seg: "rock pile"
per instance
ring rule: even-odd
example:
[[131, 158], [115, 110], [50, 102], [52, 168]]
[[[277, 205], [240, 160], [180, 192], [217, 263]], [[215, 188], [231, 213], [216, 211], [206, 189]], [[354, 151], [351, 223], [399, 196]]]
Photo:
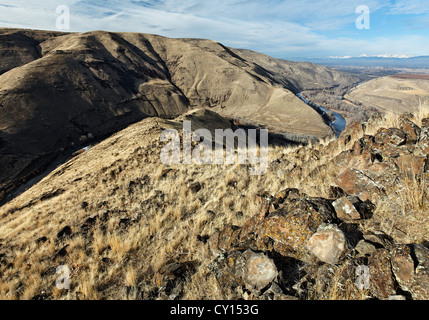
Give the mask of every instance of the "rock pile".
[[[228, 226], [223, 230], [213, 235], [208, 241], [210, 249], [217, 257], [210, 266], [225, 297], [238, 298], [233, 289], [244, 288], [261, 298], [266, 298], [263, 292], [273, 286], [280, 290], [273, 298], [296, 296], [301, 299], [303, 294], [300, 289], [281, 285], [290, 282], [289, 271], [283, 266], [288, 260], [303, 269], [311, 269], [311, 274], [307, 274], [306, 279], [294, 278], [295, 283], [300, 281], [315, 283], [319, 286], [327, 285], [327, 277], [331, 279], [342, 269], [339, 284], [347, 282], [351, 285], [357, 285], [359, 274], [355, 273], [359, 268], [367, 267], [368, 286], [363, 286], [369, 296], [378, 299], [387, 299], [399, 295], [411, 299], [429, 299], [429, 249], [419, 244], [399, 244], [384, 233], [364, 233], [356, 223], [350, 223], [349, 215], [340, 218], [333, 205], [339, 199], [316, 199], [301, 194], [299, 198], [275, 198], [263, 203], [261, 212], [250, 220], [242, 227]], [[351, 204], [359, 216], [358, 221], [364, 217], [367, 212], [362, 213], [362, 206]], [[297, 190], [287, 190], [280, 194], [296, 194]]]
[[[260, 298], [266, 298], [271, 284], [277, 288], [277, 293], [269, 296], [274, 299], [294, 296], [298, 298], [308, 297], [310, 289], [321, 291], [328, 286], [336, 285], [340, 288], [345, 288], [347, 283], [365, 292], [368, 297], [379, 299], [429, 299], [429, 249], [421, 244], [404, 244], [382, 232], [369, 232], [362, 229], [359, 222], [371, 218], [379, 200], [388, 197], [409, 178], [421, 179], [428, 169], [429, 139], [429, 119], [424, 120], [422, 129], [413, 123], [410, 116], [405, 115], [400, 118], [400, 128], [382, 128], [373, 136], [365, 135], [356, 141], [350, 150], [343, 152], [334, 160], [338, 167], [337, 186], [331, 186], [333, 198], [329, 199], [309, 197], [296, 189], [285, 189], [275, 196], [261, 195], [261, 211], [241, 227], [229, 226], [211, 236], [208, 242], [211, 250], [217, 257], [211, 265], [219, 284], [226, 297], [235, 297], [233, 288], [245, 288]], [[349, 143], [347, 137], [359, 131], [364, 132], [362, 125], [355, 124], [338, 139], [337, 143]], [[249, 261], [244, 258], [250, 252], [266, 262], [254, 270], [248, 265]], [[302, 272], [290, 279], [290, 263]], [[271, 266], [266, 274], [262, 265]], [[262, 284], [254, 286], [255, 281]]]
[[[260, 211], [242, 226], [228, 225], [214, 234], [204, 237], [213, 256], [209, 269], [216, 279], [225, 298], [232, 299], [250, 298], [263, 299], [308, 299], [317, 291], [319, 298], [339, 298], [354, 290], [363, 297], [386, 300], [429, 299], [429, 250], [425, 245], [414, 243], [402, 243], [400, 239], [384, 232], [364, 229], [363, 222], [372, 218], [380, 200], [390, 199], [404, 184], [407, 179], [425, 179], [428, 170], [429, 138], [429, 119], [425, 119], [421, 129], [413, 123], [410, 116], [405, 115], [400, 118], [399, 128], [381, 128], [374, 136], [364, 135], [365, 126], [356, 123], [343, 133], [335, 143], [351, 147], [333, 160], [338, 170], [336, 185], [329, 188], [330, 198], [311, 197], [297, 189], [286, 189], [274, 195], [264, 193], [258, 197], [261, 207]], [[353, 141], [352, 136], [363, 137]], [[329, 291], [329, 295], [322, 294]]]
[[[388, 195], [391, 191], [396, 189], [407, 179], [414, 177], [419, 178], [426, 174], [429, 168], [428, 164], [429, 146], [429, 119], [423, 119], [421, 128], [411, 121], [411, 115], [404, 115], [399, 118], [399, 128], [380, 128], [374, 136], [365, 135], [354, 143], [351, 149], [343, 152], [334, 160], [340, 173], [337, 177], [336, 182], [346, 193], [357, 196], [364, 201], [369, 200], [374, 203], [382, 197]], [[342, 135], [350, 136], [361, 124], [356, 124]]]

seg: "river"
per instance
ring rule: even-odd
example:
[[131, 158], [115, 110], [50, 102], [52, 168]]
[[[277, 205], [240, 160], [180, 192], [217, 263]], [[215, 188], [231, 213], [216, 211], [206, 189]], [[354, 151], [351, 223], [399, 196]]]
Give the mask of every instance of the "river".
[[[322, 116], [325, 121], [329, 125], [336, 135], [338, 138], [341, 133], [346, 127], [347, 123], [347, 120], [340, 114], [333, 111], [331, 111], [312, 102], [305, 98], [302, 94], [302, 92], [301, 92], [296, 95], [301, 99], [301, 100], [314, 109]], [[331, 121], [329, 116], [328, 115], [328, 111], [335, 119], [334, 121]]]

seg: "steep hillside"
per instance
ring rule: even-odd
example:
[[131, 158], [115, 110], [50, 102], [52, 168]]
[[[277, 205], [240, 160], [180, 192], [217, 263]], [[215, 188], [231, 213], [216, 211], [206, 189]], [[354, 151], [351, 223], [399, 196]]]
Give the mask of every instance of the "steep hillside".
[[[248, 52], [234, 51], [214, 41], [189, 39], [170, 39], [154, 35], [129, 33], [114, 33], [98, 31], [85, 33], [70, 33], [9, 29], [0, 29], [0, 152], [0, 200], [21, 184], [40, 172], [54, 160], [70, 154], [80, 148], [100, 140], [130, 125], [147, 117], [173, 118], [193, 108], [207, 106], [225, 117], [238, 119], [239, 123], [263, 126], [280, 134], [287, 133], [302, 137], [323, 138], [333, 134], [319, 114], [296, 97], [293, 92], [298, 88], [316, 85], [330, 86], [345, 79], [343, 75], [314, 65], [294, 64], [290, 72], [286, 72], [286, 67], [269, 70], [270, 63], [257, 64], [258, 57], [247, 57]], [[316, 78], [315, 83], [309, 81], [312, 77]]]
[[[248, 165], [162, 165], [159, 154], [165, 143], [159, 140], [163, 129], [181, 130], [183, 120], [191, 121], [194, 128], [229, 128], [231, 124], [210, 111], [202, 109], [189, 112], [174, 120], [150, 118], [130, 126], [67, 162], [30, 189], [0, 209], [0, 297], [7, 299], [336, 299], [428, 299], [429, 286], [428, 233], [428, 186], [429, 122], [427, 110], [415, 116], [376, 118], [365, 124], [354, 124], [337, 139], [312, 146], [289, 148], [273, 146], [269, 149], [269, 170], [264, 176], [250, 176]], [[57, 289], [57, 266], [67, 266], [70, 271], [70, 290]], [[359, 290], [356, 275], [357, 267], [370, 273]]]
[[0, 74], [2, 74], [17, 67], [24, 65], [41, 57], [40, 47], [40, 43], [49, 39], [49, 38], [63, 35], [63, 33], [57, 32], [51, 32], [31, 30], [24, 30], [6, 29], [0, 28], [0, 39], [1, 37], [0, 46]]

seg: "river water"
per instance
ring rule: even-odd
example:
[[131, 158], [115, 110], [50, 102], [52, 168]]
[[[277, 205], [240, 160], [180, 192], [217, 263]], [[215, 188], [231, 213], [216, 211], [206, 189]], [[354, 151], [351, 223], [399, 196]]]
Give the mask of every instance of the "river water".
[[[301, 100], [314, 109], [322, 116], [325, 121], [327, 121], [331, 128], [338, 138], [342, 131], [346, 128], [347, 122], [345, 118], [340, 114], [333, 111], [331, 111], [312, 102], [305, 98], [302, 94], [302, 92], [301, 92], [296, 95], [301, 99]], [[329, 121], [328, 118], [329, 120], [328, 112], [336, 119], [333, 121]]]

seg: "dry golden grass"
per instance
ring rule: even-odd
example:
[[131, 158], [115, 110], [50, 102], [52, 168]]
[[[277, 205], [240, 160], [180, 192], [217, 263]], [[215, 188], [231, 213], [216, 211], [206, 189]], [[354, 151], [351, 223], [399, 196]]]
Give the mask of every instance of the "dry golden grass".
[[[340, 173], [333, 159], [349, 147], [334, 144], [328, 139], [313, 146], [284, 148], [277, 146], [269, 148], [269, 170], [264, 176], [250, 176], [248, 165], [177, 165], [167, 166], [160, 163], [159, 156], [162, 145], [158, 140], [162, 128], [180, 128], [175, 122], [148, 119], [115, 135], [51, 173], [38, 184], [0, 209], [0, 242], [8, 263], [14, 263], [12, 268], [1, 264], [0, 299], [29, 299], [44, 292], [56, 299], [122, 299], [153, 298], [157, 290], [153, 278], [156, 271], [169, 262], [198, 261], [202, 264], [184, 285], [184, 299], [223, 299], [215, 277], [209, 271], [208, 265], [213, 260], [206, 244], [198, 240], [198, 236], [209, 236], [229, 223], [240, 226], [259, 211], [256, 195], [266, 191], [274, 195], [284, 188], [295, 187], [311, 196], [328, 197], [327, 188], [335, 184], [333, 178]], [[368, 229], [381, 227], [391, 231], [406, 217], [410, 223], [405, 233], [414, 235], [421, 241], [429, 231], [425, 204], [421, 201], [427, 196], [424, 179], [410, 180], [407, 192], [399, 192], [397, 200], [404, 210], [393, 213], [385, 205], [378, 208], [373, 220], [362, 226]], [[365, 297], [365, 293], [356, 291], [352, 284], [339, 292], [335, 285], [322, 295], [315, 293], [313, 298], [328, 299], [359, 299]], [[55, 268], [66, 264], [72, 271], [70, 290], [57, 290]], [[57, 233], [65, 226], [70, 226], [73, 232], [69, 238], [57, 239]], [[388, 117], [366, 131], [376, 130], [377, 126], [395, 124], [395, 118]], [[64, 192], [54, 197], [41, 200], [43, 195], [53, 193], [60, 188], [65, 188]], [[195, 192], [189, 188], [195, 181], [201, 184], [201, 190]], [[63, 257], [57, 253], [67, 245], [67, 254]], [[94, 223], [84, 227], [88, 218], [95, 218]], [[47, 240], [43, 243], [37, 242], [43, 235]], [[133, 288], [127, 295], [125, 288]], [[311, 156], [317, 150], [319, 157]]]
[[345, 96], [346, 99], [351, 102], [360, 104], [361, 102], [363, 108], [367, 107], [371, 107], [383, 112], [403, 113], [408, 112], [416, 113], [415, 104], [418, 103], [420, 99], [425, 99], [429, 98], [429, 83], [427, 80], [415, 79], [401, 79], [387, 76], [389, 77], [380, 77], [364, 83], [360, 85]]

